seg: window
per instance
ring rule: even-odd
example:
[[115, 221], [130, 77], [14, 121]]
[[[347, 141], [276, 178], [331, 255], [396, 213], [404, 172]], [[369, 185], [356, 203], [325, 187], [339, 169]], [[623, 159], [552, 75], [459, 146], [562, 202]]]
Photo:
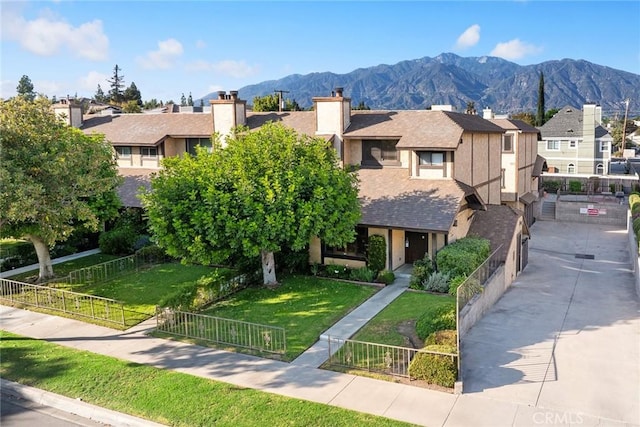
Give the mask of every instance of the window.
[[596, 174], [600, 175], [604, 175], [604, 165], [600, 163], [596, 165]]
[[570, 140], [569, 143], [569, 148], [573, 149], [577, 148], [577, 141], [575, 140]]
[[329, 257], [356, 259], [365, 259], [366, 255], [366, 247], [368, 240], [368, 229], [365, 227], [356, 227], [356, 239], [352, 242], [343, 247], [332, 247], [326, 246], [324, 250], [324, 255]]
[[567, 166], [567, 173], [571, 174], [575, 174], [576, 173], [575, 166], [573, 163], [569, 163]]
[[210, 138], [186, 138], [186, 151], [194, 156], [196, 153], [196, 147], [199, 146], [207, 148], [210, 153], [212, 150], [212, 144]]
[[396, 165], [400, 165], [399, 156], [398, 152], [396, 149], [397, 140], [363, 140], [362, 143], [363, 150], [362, 161], [362, 165], [371, 166]]
[[132, 151], [130, 146], [119, 146], [115, 148], [117, 154], [117, 158], [130, 158], [131, 156]]
[[434, 166], [441, 167], [444, 165], [445, 153], [443, 152], [438, 152], [424, 151], [422, 152], [418, 152], [419, 160], [419, 165], [424, 166]]
[[503, 138], [503, 146], [502, 151], [505, 152], [513, 152], [513, 146], [512, 135], [504, 135]]
[[547, 150], [552, 151], [559, 151], [560, 149], [560, 141], [558, 140], [547, 140]]
[[609, 152], [609, 142], [607, 141], [600, 141], [600, 152]]
[[141, 149], [141, 153], [142, 157], [153, 157], [151, 158], [157, 157], [157, 148], [155, 147], [142, 147]]

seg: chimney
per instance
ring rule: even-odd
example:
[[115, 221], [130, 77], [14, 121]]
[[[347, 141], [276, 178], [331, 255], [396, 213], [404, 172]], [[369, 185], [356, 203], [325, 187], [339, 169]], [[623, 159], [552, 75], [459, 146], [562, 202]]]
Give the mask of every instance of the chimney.
[[246, 124], [246, 101], [238, 99], [238, 91], [230, 91], [228, 96], [224, 91], [218, 91], [218, 99], [214, 99], [210, 100], [213, 125], [213, 131], [220, 134], [223, 144], [226, 137], [234, 128]]
[[335, 90], [336, 97], [343, 97], [343, 87], [336, 87]]
[[483, 118], [489, 120], [494, 118], [491, 108], [484, 108], [483, 111]]

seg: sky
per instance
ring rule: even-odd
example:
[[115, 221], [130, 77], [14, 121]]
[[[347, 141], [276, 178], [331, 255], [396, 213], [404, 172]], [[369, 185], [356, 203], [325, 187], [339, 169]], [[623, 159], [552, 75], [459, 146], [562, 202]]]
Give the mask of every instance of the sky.
[[296, 74], [331, 71], [340, 74], [380, 64], [391, 64], [450, 52], [466, 57], [497, 56], [521, 65], [526, 65], [567, 58], [584, 60], [640, 75], [640, 1], [553, 1], [531, 0], [501, 1], [280, 1], [64, 1], [0, 1], [1, 27], [0, 74], [0, 98], [15, 96], [18, 82], [24, 74], [30, 78], [37, 93], [59, 98], [69, 96], [92, 97], [99, 84], [106, 94], [116, 63], [123, 72], [125, 86], [135, 83], [144, 100], [180, 101], [182, 93], [195, 99], [219, 90], [237, 90], [244, 86]]

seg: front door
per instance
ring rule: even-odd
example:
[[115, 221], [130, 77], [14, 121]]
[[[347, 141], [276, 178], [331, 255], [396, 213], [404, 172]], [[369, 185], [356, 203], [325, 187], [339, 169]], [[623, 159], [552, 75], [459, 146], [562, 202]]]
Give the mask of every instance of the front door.
[[428, 251], [428, 235], [425, 233], [405, 232], [405, 264], [412, 264], [416, 261], [422, 259]]

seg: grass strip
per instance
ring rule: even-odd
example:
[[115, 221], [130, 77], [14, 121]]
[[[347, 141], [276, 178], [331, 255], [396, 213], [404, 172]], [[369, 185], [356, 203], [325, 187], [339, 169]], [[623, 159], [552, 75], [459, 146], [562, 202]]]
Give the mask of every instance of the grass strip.
[[239, 387], [225, 383], [124, 361], [5, 332], [0, 332], [0, 349], [2, 356], [0, 363], [0, 376], [5, 379], [74, 398], [82, 398], [85, 402], [169, 425], [180, 426], [348, 426], [364, 425], [371, 426], [405, 426], [410, 424], [339, 408]]

